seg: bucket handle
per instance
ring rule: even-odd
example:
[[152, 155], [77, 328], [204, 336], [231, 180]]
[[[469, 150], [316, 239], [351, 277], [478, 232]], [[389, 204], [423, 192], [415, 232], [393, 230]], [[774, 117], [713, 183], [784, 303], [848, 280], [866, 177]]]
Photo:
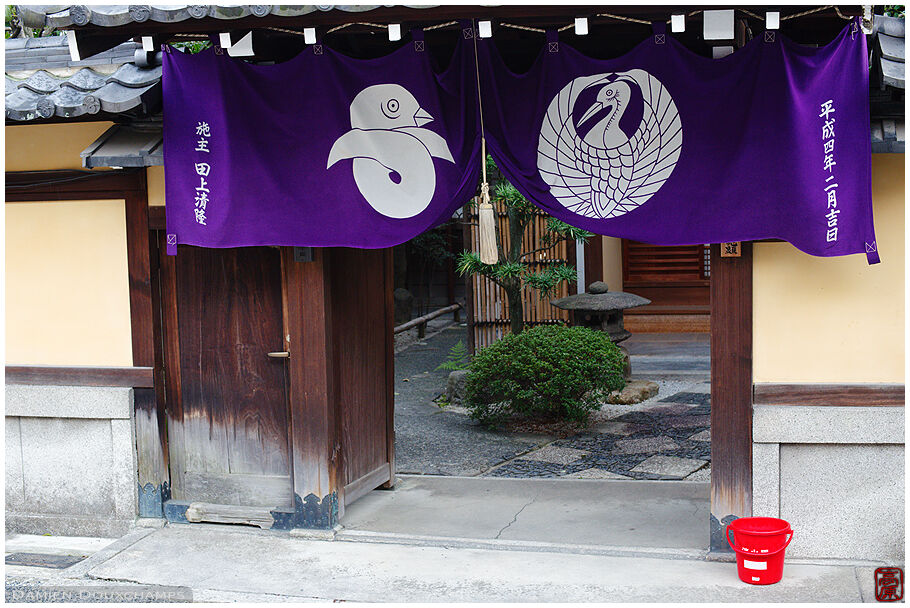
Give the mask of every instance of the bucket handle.
[[773, 555], [782, 551], [789, 545], [793, 537], [793, 532], [791, 528], [788, 528], [785, 533], [789, 536], [788, 537], [784, 545], [777, 550], [766, 553], [761, 553], [741, 550], [736, 548], [735, 543], [735, 536], [732, 528], [730, 524], [728, 524], [725, 531], [725, 535], [729, 545], [734, 551], [752, 555], [763, 556]]

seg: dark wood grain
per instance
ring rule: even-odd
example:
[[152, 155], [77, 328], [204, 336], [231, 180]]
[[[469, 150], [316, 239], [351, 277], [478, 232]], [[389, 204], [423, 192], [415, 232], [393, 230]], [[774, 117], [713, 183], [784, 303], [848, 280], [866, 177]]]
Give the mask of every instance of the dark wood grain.
[[38, 385], [90, 386], [101, 387], [127, 387], [140, 388], [153, 386], [154, 376], [152, 367], [96, 367], [74, 366], [17, 365], [5, 367], [5, 380], [7, 384]]
[[394, 285], [393, 252], [391, 248], [386, 251], [385, 268], [385, 283], [384, 287], [385, 295], [385, 354], [385, 389], [386, 411], [387, 459], [389, 466], [389, 480], [382, 486], [386, 488], [394, 487], [396, 466], [395, 455], [395, 438], [394, 415], [395, 408], [394, 387], [394, 301], [393, 293]]
[[[289, 361], [290, 435], [292, 459], [292, 475], [294, 491], [302, 499], [312, 494], [321, 499], [334, 493], [342, 494], [344, 485], [340, 483], [341, 467], [341, 446], [336, 417], [335, 349], [333, 342], [333, 316], [330, 279], [331, 265], [327, 249], [315, 248], [312, 262], [294, 262], [293, 247], [282, 248], [282, 265], [285, 278], [286, 320], [285, 334], [290, 337], [289, 348], [291, 355]], [[339, 509], [343, 508], [343, 501], [339, 495]]]
[[[553, 4], [502, 5], [462, 5], [452, 4], [420, 9], [398, 6], [381, 7], [364, 12], [330, 11], [318, 11], [298, 17], [285, 17], [269, 15], [262, 17], [251, 16], [229, 21], [230, 29], [234, 31], [271, 27], [300, 29], [311, 26], [331, 26], [362, 21], [379, 23], [400, 22], [428, 24], [458, 19], [504, 19], [539, 26], [548, 24], [561, 26], [570, 21], [573, 15], [590, 15], [595, 12], [589, 5], [564, 5]], [[128, 37], [174, 33], [224, 31], [225, 23], [223, 19], [205, 17], [192, 20], [192, 27], [188, 27], [187, 22], [162, 23], [150, 20], [113, 27], [93, 27], [77, 28], [86, 38], [86, 44], [99, 37], [113, 40], [120, 35]], [[665, 20], [673, 13], [688, 13], [702, 9], [702, 5], [609, 5], [607, 13], [629, 16], [641, 20]], [[815, 13], [794, 21], [803, 27], [820, 27], [832, 21], [842, 23], [829, 11]], [[783, 6], [781, 17], [817, 6]], [[861, 5], [839, 6], [843, 15], [862, 14]], [[617, 27], [642, 27], [622, 20], [604, 20]], [[763, 6], [750, 6], [752, 10], [761, 13]], [[793, 22], [783, 21], [782, 26]]]
[[167, 256], [165, 247], [160, 247], [159, 252], [159, 275], [163, 364], [165, 383], [168, 455], [171, 490], [173, 497], [177, 499], [187, 499], [184, 489], [185, 461], [182, 394], [181, 389], [179, 329], [177, 307], [177, 279], [176, 256]]
[[833, 406], [905, 406], [905, 384], [823, 384], [801, 383], [755, 383], [753, 390], [753, 400], [755, 405]]
[[752, 501], [752, 244], [743, 242], [742, 256], [738, 258], [719, 258], [719, 245], [712, 245], [711, 302], [711, 429], [712, 475], [711, 512], [712, 519], [711, 551], [729, 551], [729, 547], [723, 536], [723, 527], [731, 518], [751, 515]]
[[216, 249], [184, 247], [177, 256], [177, 285], [182, 405], [187, 471], [269, 476], [284, 475], [290, 479], [287, 433], [288, 423], [285, 360], [267, 357], [267, 352], [283, 350], [282, 326], [281, 269], [278, 251], [273, 248], [259, 247]]
[[[126, 235], [133, 365], [155, 367], [156, 361], [154, 311], [152, 297], [152, 279], [151, 260], [152, 246], [148, 222], [148, 204], [145, 171], [135, 173], [137, 186], [134, 191], [125, 191]], [[137, 457], [140, 486], [151, 484], [156, 487], [169, 480], [166, 453], [166, 439], [162, 423], [164, 402], [158, 400], [155, 390], [145, 390], [134, 393]]]
[[[388, 315], [386, 281], [387, 252], [383, 250], [332, 248], [330, 252], [333, 268], [346, 270], [331, 274], [332, 302], [334, 319], [332, 339], [338, 356], [336, 366], [338, 371], [337, 406], [341, 416], [342, 442], [344, 449], [344, 468], [343, 483], [346, 485], [388, 463], [388, 376], [387, 372], [388, 332]], [[387, 478], [379, 480], [376, 485], [386, 482]]]
[[42, 201], [53, 200], [82, 200], [124, 198], [124, 193], [144, 191], [144, 170], [90, 172], [86, 171], [62, 170], [58, 171], [5, 172], [5, 195], [8, 202]]
[[150, 206], [148, 208], [148, 219], [150, 230], [166, 230], [166, 215], [165, 206], [160, 205]]
[[603, 281], [603, 237], [600, 235], [595, 235], [589, 239], [584, 248], [584, 265], [585, 287], [596, 281]]

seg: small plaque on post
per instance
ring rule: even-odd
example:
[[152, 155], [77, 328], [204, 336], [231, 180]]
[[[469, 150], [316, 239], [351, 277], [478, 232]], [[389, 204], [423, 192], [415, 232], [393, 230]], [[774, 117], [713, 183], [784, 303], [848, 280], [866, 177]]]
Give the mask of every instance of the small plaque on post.
[[727, 242], [720, 244], [720, 257], [741, 257], [741, 242]]

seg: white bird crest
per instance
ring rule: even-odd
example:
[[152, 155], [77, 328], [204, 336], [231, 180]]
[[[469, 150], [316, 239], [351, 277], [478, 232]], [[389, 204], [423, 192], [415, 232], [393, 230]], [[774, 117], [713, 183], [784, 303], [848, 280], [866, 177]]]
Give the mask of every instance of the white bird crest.
[[[542, 123], [538, 149], [538, 169], [542, 178], [550, 187], [550, 193], [568, 210], [586, 217], [604, 219], [617, 217], [636, 209], [656, 193], [670, 176], [679, 158], [682, 144], [682, 125], [676, 106], [665, 87], [654, 77], [640, 68], [624, 72], [608, 73], [576, 78], [567, 84], [551, 102]], [[637, 126], [620, 127], [621, 119], [640, 99], [641, 119]], [[596, 95], [588, 107], [575, 108], [583, 92], [588, 99], [596, 86]]]
[[429, 205], [435, 192], [436, 178], [433, 157], [455, 163], [446, 142], [439, 134], [421, 127], [434, 119], [406, 88], [396, 84], [383, 84], [367, 87], [355, 96], [350, 107], [351, 129], [335, 141], [328, 156], [327, 169], [342, 159], [353, 159], [353, 175], [360, 193], [376, 211], [388, 217], [401, 219], [416, 216]]

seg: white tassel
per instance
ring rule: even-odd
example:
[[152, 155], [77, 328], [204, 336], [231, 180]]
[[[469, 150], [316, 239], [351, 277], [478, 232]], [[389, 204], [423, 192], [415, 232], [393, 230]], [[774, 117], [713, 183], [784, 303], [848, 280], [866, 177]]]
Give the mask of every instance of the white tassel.
[[485, 181], [481, 186], [481, 202], [479, 206], [479, 254], [481, 262], [488, 264], [494, 264], [498, 262], [498, 254], [495, 225], [496, 219], [494, 208], [490, 201], [488, 184]]

